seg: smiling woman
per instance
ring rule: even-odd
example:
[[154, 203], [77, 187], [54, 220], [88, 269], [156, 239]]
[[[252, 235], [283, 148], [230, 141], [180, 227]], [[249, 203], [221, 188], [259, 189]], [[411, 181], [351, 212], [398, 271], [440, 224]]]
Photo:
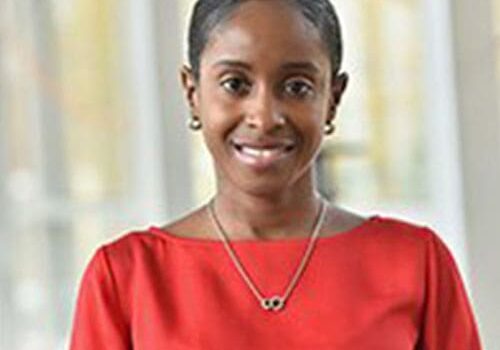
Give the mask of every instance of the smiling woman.
[[[312, 171], [311, 162], [319, 149], [323, 132], [323, 125], [333, 123], [336, 106], [346, 85], [346, 75], [337, 75], [338, 67], [332, 66], [320, 33], [312, 23], [303, 22], [303, 14], [288, 6], [279, 6], [273, 9], [278, 15], [274, 18], [258, 15], [267, 10], [270, 4], [250, 2], [241, 6], [246, 10], [234, 13], [220, 25], [206, 43], [200, 63], [194, 72], [185, 66], [183, 73], [183, 80], [193, 115], [200, 116], [207, 145], [217, 164], [216, 168], [218, 183], [231, 192], [241, 186], [253, 186], [253, 191], [274, 195], [276, 186], [286, 187], [293, 183], [297, 184], [293, 192], [303, 200], [303, 194], [295, 190], [311, 192]], [[285, 36], [274, 28], [286, 28], [289, 35]], [[232, 200], [241, 201], [238, 197], [231, 196]], [[249, 26], [256, 30], [248, 31]]]
[[349, 78], [341, 71], [342, 43], [338, 17], [328, 0], [305, 0], [199, 0], [195, 5], [189, 35], [189, 64], [181, 68], [181, 80], [192, 115], [191, 128], [202, 132], [214, 163], [217, 189], [211, 201], [174, 222], [130, 233], [100, 248], [88, 266], [82, 281], [74, 322], [71, 349], [309, 349], [480, 350], [474, 317], [457, 267], [447, 247], [434, 232], [426, 227], [382, 216], [362, 217], [324, 199], [317, 189], [314, 165], [325, 136], [333, 134], [339, 106]]

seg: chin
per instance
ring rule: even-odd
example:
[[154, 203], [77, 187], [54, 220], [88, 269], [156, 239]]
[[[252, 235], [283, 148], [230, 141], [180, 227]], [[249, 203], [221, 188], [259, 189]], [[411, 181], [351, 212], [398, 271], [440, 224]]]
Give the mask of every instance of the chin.
[[307, 168], [302, 172], [295, 174], [297, 176], [292, 176], [293, 171], [286, 171], [284, 168], [282, 173], [268, 174], [241, 174], [235, 173], [231, 174], [227, 174], [226, 178], [231, 178], [232, 187], [246, 194], [258, 197], [277, 197], [286, 192], [300, 190], [301, 184], [310, 180], [312, 177], [310, 173], [312, 168]]

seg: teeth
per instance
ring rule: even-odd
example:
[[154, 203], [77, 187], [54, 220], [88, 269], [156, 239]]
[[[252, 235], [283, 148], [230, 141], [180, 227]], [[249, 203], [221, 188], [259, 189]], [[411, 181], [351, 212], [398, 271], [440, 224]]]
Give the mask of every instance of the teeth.
[[282, 149], [258, 149], [245, 146], [242, 146], [241, 151], [241, 152], [245, 154], [253, 157], [264, 158], [268, 158], [282, 151], [280, 150]]

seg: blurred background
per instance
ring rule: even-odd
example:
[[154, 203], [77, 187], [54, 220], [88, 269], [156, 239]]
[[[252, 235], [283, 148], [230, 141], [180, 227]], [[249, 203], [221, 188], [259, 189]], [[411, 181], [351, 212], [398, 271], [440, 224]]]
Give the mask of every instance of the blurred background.
[[[199, 134], [191, 134], [186, 126], [188, 114], [178, 80], [178, 69], [184, 60], [186, 27], [193, 0], [0, 0], [0, 349], [46, 350], [66, 349], [80, 275], [96, 247], [129, 231], [165, 223], [208, 200], [214, 191], [211, 162]], [[497, 218], [500, 211], [500, 114], [498, 109], [500, 61], [500, 0], [336, 0], [343, 27], [346, 49], [344, 69], [351, 75], [351, 84], [339, 112], [337, 133], [325, 143], [318, 165], [322, 190], [343, 205], [365, 215], [376, 213], [403, 218], [432, 226], [450, 247], [460, 268], [476, 312], [486, 350], [498, 350], [500, 333], [500, 235]]]

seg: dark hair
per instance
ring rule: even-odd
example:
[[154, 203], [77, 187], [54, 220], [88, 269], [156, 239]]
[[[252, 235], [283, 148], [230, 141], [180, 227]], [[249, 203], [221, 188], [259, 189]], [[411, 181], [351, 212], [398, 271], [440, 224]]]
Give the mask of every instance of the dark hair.
[[[189, 28], [188, 41], [188, 52], [189, 60], [195, 79], [199, 81], [201, 56], [209, 39], [211, 32], [235, 10], [242, 4], [248, 0], [198, 0], [194, 7]], [[340, 69], [342, 58], [342, 38], [339, 20], [335, 10], [329, 0], [289, 0], [290, 4], [298, 9], [303, 15], [308, 20], [319, 30], [322, 39], [329, 53], [333, 74], [337, 74]]]

